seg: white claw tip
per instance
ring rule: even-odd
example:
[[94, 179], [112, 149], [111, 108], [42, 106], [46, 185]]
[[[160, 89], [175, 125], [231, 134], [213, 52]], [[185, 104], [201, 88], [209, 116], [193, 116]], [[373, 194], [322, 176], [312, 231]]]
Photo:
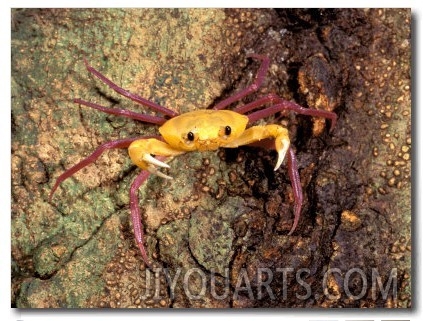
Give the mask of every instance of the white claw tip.
[[171, 167], [167, 164], [155, 158], [149, 154], [144, 154], [143, 156], [143, 160], [148, 163], [157, 166], [166, 168], [170, 168]]
[[281, 166], [287, 152], [289, 147], [289, 142], [288, 142], [284, 144], [283, 143], [283, 148], [278, 151], [278, 159], [274, 169], [274, 171], [277, 171], [280, 167]]
[[280, 167], [282, 163], [283, 159], [283, 157], [282, 159], [279, 155], [278, 158], [278, 160], [275, 166], [274, 171], [277, 171]]
[[156, 171], [155, 174], [161, 177], [166, 179], [173, 180], [173, 177], [167, 175], [159, 171]]

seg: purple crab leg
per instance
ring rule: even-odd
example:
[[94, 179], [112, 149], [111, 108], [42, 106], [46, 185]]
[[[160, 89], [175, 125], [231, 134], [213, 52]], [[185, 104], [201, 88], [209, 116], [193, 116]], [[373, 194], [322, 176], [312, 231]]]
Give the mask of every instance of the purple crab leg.
[[[144, 244], [144, 236], [143, 227], [139, 205], [138, 192], [139, 187], [144, 183], [149, 176], [150, 172], [143, 170], [135, 179], [131, 185], [130, 190], [130, 205], [132, 224], [133, 222], [134, 235], [143, 260], [148, 267], [151, 268], [151, 264], [150, 264]], [[160, 161], [164, 161], [167, 157], [160, 156], [155, 157]]]
[[82, 100], [83, 99], [73, 99], [74, 103], [80, 104], [100, 111], [105, 113], [125, 117], [144, 122], [156, 124], [161, 126], [167, 120], [157, 116], [142, 114], [127, 110], [118, 108], [109, 108], [90, 102]]
[[326, 118], [331, 120], [331, 124], [330, 131], [332, 131], [336, 125], [337, 117], [336, 113], [328, 111], [309, 108], [303, 107], [293, 102], [285, 100], [281, 98], [274, 94], [270, 94], [250, 103], [240, 107], [233, 110], [239, 113], [244, 114], [261, 106], [267, 103], [272, 103], [276, 102], [276, 104], [272, 106], [254, 112], [248, 115], [250, 124], [258, 120], [269, 116], [281, 111], [286, 110], [290, 110], [302, 115], [306, 115]]
[[164, 107], [148, 100], [130, 92], [120, 87], [113, 82], [90, 65], [86, 59], [83, 60], [88, 71], [112, 89], [118, 93], [136, 102], [153, 110], [173, 118], [179, 114], [172, 110]]
[[144, 138], [158, 138], [155, 134], [154, 136], [140, 137], [132, 138], [128, 138], [107, 142], [98, 147], [91, 155], [85, 158], [81, 161], [67, 170], [58, 177], [50, 193], [49, 197], [49, 201], [51, 201], [53, 195], [56, 190], [61, 183], [81, 169], [92, 163], [105, 151], [109, 149], [118, 148], [128, 148], [131, 143], [136, 140]]
[[138, 190], [141, 185], [146, 181], [150, 174], [148, 171], [143, 170], [135, 179], [131, 185], [130, 190], [130, 205], [132, 224], [133, 222], [134, 235], [143, 260], [147, 266], [151, 268], [144, 244], [144, 238], [143, 225], [141, 219], [138, 196]]
[[212, 108], [216, 110], [220, 110], [250, 94], [258, 90], [259, 87], [264, 83], [265, 75], [269, 67], [270, 63], [270, 59], [266, 56], [255, 54], [249, 54], [246, 56], [257, 59], [262, 60], [262, 62], [254, 82], [246, 88], [222, 101]]
[[294, 152], [291, 147], [288, 150], [288, 170], [292, 188], [294, 196], [294, 222], [291, 229], [287, 235], [291, 235], [295, 230], [298, 224], [301, 212], [302, 204], [303, 200], [303, 196], [301, 183], [299, 175], [298, 166], [297, 160]]

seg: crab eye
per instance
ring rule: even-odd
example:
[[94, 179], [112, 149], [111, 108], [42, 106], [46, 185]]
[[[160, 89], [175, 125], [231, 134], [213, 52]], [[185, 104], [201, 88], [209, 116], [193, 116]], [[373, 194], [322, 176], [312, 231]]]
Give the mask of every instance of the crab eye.
[[193, 132], [188, 132], [187, 137], [188, 140], [190, 141], [194, 141], [194, 139], [195, 137]]
[[226, 126], [225, 129], [225, 135], [228, 136], [231, 134], [231, 127], [230, 126]]

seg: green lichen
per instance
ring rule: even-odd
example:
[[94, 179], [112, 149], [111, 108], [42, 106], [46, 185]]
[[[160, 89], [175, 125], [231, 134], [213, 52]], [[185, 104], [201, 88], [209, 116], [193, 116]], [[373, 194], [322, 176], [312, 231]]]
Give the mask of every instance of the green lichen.
[[[212, 206], [202, 207], [198, 207], [191, 213], [189, 233], [189, 244], [192, 254], [200, 264], [210, 271], [213, 271], [221, 275], [225, 275], [225, 269], [228, 269], [233, 255], [233, 245], [235, 234], [232, 228], [232, 223], [237, 217], [245, 212], [245, 207], [243, 200], [237, 197], [229, 197], [223, 204], [219, 204], [214, 209]], [[211, 199], [207, 204], [215, 204]]]

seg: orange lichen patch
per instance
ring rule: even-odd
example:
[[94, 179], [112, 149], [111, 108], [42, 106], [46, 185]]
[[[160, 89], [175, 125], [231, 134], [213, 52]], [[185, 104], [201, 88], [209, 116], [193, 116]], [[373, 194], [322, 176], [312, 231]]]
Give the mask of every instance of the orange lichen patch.
[[341, 227], [347, 230], [355, 230], [359, 228], [361, 224], [361, 220], [360, 218], [355, 212], [347, 210], [344, 210], [341, 214]]

